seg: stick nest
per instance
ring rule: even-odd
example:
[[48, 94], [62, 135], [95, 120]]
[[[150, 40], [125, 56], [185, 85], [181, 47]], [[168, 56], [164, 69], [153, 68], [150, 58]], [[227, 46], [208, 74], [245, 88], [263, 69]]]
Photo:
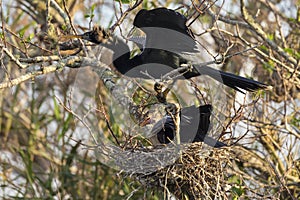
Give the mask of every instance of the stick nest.
[[[204, 148], [207, 146], [199, 142], [184, 146], [176, 160], [171, 164], [150, 173], [140, 173], [142, 169], [136, 170], [135, 172], [132, 162], [131, 164], [133, 168], [129, 174], [135, 176], [145, 187], [155, 187], [164, 191], [165, 195], [170, 196], [170, 194], [174, 195], [179, 199], [213, 199], [215, 198], [226, 199], [226, 192], [228, 189], [226, 173], [226, 170], [230, 164], [230, 152], [228, 148], [217, 149], [213, 148]], [[154, 150], [151, 154], [154, 158], [158, 159], [154, 152], [155, 152], [159, 155], [169, 156], [170, 163], [174, 157], [168, 151], [168, 149], [159, 149], [158, 151]], [[152, 167], [156, 166], [146, 158], [142, 163], [149, 163]], [[165, 150], [165, 154], [162, 154], [161, 150]], [[130, 162], [130, 157], [127, 157], [127, 161]], [[135, 159], [135, 163], [138, 163]]]

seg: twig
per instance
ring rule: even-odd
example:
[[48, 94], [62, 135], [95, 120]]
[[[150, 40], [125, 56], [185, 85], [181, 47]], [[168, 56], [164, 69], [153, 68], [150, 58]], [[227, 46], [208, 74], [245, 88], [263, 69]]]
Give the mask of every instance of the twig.
[[2, 45], [4, 44], [0, 44], [0, 49], [1, 47], [2, 51], [4, 51], [8, 57], [10, 57], [11, 60], [18, 66], [19, 66], [19, 68], [23, 69], [27, 67], [28, 66], [24, 65], [15, 57], [14, 56], [7, 48]]
[[[34, 71], [36, 72], [31, 72], [20, 76], [17, 78], [4, 82], [0, 83], [0, 89], [12, 87], [12, 86], [17, 85], [23, 82], [33, 78], [40, 75], [44, 74], [43, 71]], [[52, 72], [52, 71], [56, 71], [57, 68], [52, 66], [48, 66], [47, 69], [47, 71]]]
[[54, 56], [39, 56], [31, 58], [20, 58], [19, 60], [20, 62], [29, 63], [37, 63], [42, 62], [57, 61], [61, 60], [62, 58], [56, 55], [52, 55]]
[[115, 23], [115, 24], [110, 27], [110, 30], [113, 32], [117, 26], [118, 26], [123, 22], [125, 18], [129, 13], [129, 12], [133, 10], [140, 5], [143, 1], [144, 0], [137, 0], [133, 6], [128, 8]]
[[235, 25], [239, 25], [241, 27], [248, 28], [249, 30], [250, 26], [248, 24], [242, 21], [240, 21], [228, 18], [225, 17], [220, 14], [216, 15], [211, 9], [212, 8], [208, 8], [207, 11], [208, 14], [212, 17], [214, 21], [219, 20], [224, 22], [228, 24]]
[[[0, 26], [2, 29], [3, 30], [4, 30], [16, 38], [20, 40], [25, 44], [29, 44], [40, 49], [45, 52], [50, 53], [52, 53], [52, 51], [44, 48], [36, 44], [29, 41], [24, 40], [14, 32], [7, 27]], [[21, 52], [23, 52], [25, 55], [25, 52], [24, 52], [18, 47], [5, 40], [4, 42], [6, 45], [6, 43], [10, 45], [11, 46], [12, 46]], [[7, 46], [5, 45], [4, 45], [5, 47]]]
[[57, 3], [55, 0], [50, 0], [51, 7], [52, 5], [64, 20], [66, 24], [68, 30], [72, 27], [70, 21], [69, 17], [68, 16], [64, 11]]
[[191, 69], [192, 69], [193, 66], [188, 64], [184, 64], [182, 65], [181, 66], [181, 67], [175, 69], [162, 76], [161, 79], [163, 81], [165, 80], [174, 78], [175, 75], [176, 77], [181, 75], [187, 72]]
[[93, 132], [90, 127], [85, 121], [84, 119], [83, 119], [75, 113], [72, 109], [67, 107], [68, 106], [65, 106], [61, 99], [59, 97], [55, 96], [55, 97], [60, 105], [68, 112], [72, 114], [75, 117], [86, 127], [95, 143], [96, 144], [98, 145], [98, 142], [93, 133]]
[[259, 24], [257, 24], [250, 14], [248, 12], [244, 4], [244, 0], [241, 0], [241, 11], [244, 19], [259, 36], [275, 51], [289, 62], [295, 66], [297, 66], [297, 60], [291, 56], [290, 56], [279, 46], [269, 39], [268, 38], [267, 34], [265, 33]]
[[1, 26], [3, 37], [3, 41], [5, 48], [6, 46], [6, 35], [4, 29], [5, 31], [5, 22], [3, 14], [4, 12], [3, 11], [2, 0], [0, 0], [0, 12], [1, 22]]
[[96, 102], [98, 98], [100, 102], [100, 106], [101, 110], [97, 109], [100, 112], [104, 115], [104, 118], [107, 126], [112, 136], [119, 147], [121, 147], [121, 145], [111, 127], [110, 123], [106, 114], [106, 113], [105, 109], [103, 105], [103, 101], [100, 93], [99, 92], [99, 88], [97, 88], [97, 93], [96, 91], [97, 96], [96, 97]]
[[71, 16], [68, 9], [66, 5], [66, 1], [65, 0], [61, 1], [63, 2], [64, 9], [68, 18], [68, 20], [70, 24], [70, 26], [75, 34], [77, 34], [77, 32], [75, 26], [73, 25]]
[[[290, 67], [282, 62], [278, 59], [271, 55], [268, 55], [259, 49], [257, 48], [255, 48], [259, 45], [256, 45], [256, 47], [252, 49], [264, 58], [268, 58], [269, 59], [277, 64], [281, 65], [282, 66], [286, 69], [291, 73], [296, 73], [294, 74], [299, 75], [300, 73], [300, 72], [296, 71], [291, 67]], [[245, 44], [249, 46], [252, 44], [250, 43], [245, 39], [241, 37], [239, 33], [238, 32], [238, 36], [237, 37]]]
[[38, 76], [45, 74], [51, 73], [55, 71], [59, 70], [66, 66], [69, 67], [73, 68], [77, 68], [80, 67], [81, 58], [76, 56], [72, 56], [65, 59], [63, 59], [59, 62], [57, 64], [46, 66], [42, 66], [38, 69], [20, 76], [14, 79], [4, 82], [0, 83], [0, 89], [11, 87], [15, 85], [17, 85], [23, 82]]

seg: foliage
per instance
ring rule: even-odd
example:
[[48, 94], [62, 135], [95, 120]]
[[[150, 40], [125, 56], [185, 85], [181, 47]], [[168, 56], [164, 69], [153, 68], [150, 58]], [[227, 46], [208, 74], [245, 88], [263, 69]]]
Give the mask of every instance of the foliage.
[[[259, 1], [255, 3], [241, 0], [221, 3], [217, 1], [185, 1], [186, 3], [170, 1], [131, 1], [127, 0], [105, 1], [66, 0], [50, 1], [17, 0], [13, 2], [1, 1], [0, 52], [1, 57], [0, 80], [0, 136], [1, 140], [0, 173], [0, 198], [49, 199], [162, 199], [173, 195], [180, 199], [213, 199], [217, 198], [228, 199], [298, 199], [300, 195], [300, 164], [299, 143], [300, 137], [299, 106], [300, 73], [299, 69], [300, 55], [299, 40], [300, 20], [300, 8], [295, 5], [295, 1]], [[243, 96], [226, 88], [222, 90], [228, 101], [214, 104], [215, 110], [225, 116], [218, 124], [221, 139], [229, 144], [230, 148], [204, 152], [202, 144], [192, 144], [174, 164], [147, 175], [137, 172], [122, 172], [99, 159], [93, 138], [83, 130], [85, 122], [99, 127], [99, 132], [115, 145], [120, 145], [122, 152], [129, 149], [133, 152], [144, 151], [149, 142], [145, 137], [131, 137], [140, 130], [133, 126], [129, 135], [124, 133], [124, 126], [130, 124], [124, 110], [118, 111], [112, 103], [110, 91], [102, 81], [92, 81], [100, 79], [95, 74], [81, 69], [82, 62], [76, 61], [97, 50], [83, 45], [77, 40], [70, 40], [70, 36], [85, 31], [93, 23], [111, 29], [116, 35], [125, 37], [131, 28], [132, 20], [139, 9], [144, 8], [150, 9], [163, 6], [175, 8], [188, 17], [197, 40], [209, 52], [210, 60], [216, 59], [218, 55], [230, 56], [222, 62], [221, 68], [231, 72], [250, 74], [248, 67], [253, 65], [253, 73], [256, 79], [274, 87], [268, 91], [261, 91], [256, 94]], [[181, 83], [175, 86], [182, 95], [171, 93], [170, 101], [180, 102], [184, 105], [212, 102], [217, 94], [201, 83], [201, 77], [187, 84]], [[130, 98], [138, 105], [148, 110], [154, 102], [152, 83], [136, 83], [120, 80], [120, 87], [127, 86], [132, 92]], [[88, 113], [94, 105], [88, 105], [91, 99], [98, 103], [91, 119], [89, 114], [81, 118], [73, 104], [84, 105], [83, 113]], [[106, 62], [109, 52], [101, 51], [103, 56], [101, 62]], [[84, 87], [80, 87], [80, 76], [84, 77]], [[97, 95], [89, 93], [90, 89], [97, 90]]]

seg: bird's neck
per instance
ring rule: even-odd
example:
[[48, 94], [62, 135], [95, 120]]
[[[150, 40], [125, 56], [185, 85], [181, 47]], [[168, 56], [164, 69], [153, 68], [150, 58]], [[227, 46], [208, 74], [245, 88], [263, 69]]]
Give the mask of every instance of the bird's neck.
[[106, 47], [113, 51], [113, 63], [114, 65], [120, 73], [124, 74], [131, 69], [135, 67], [134, 60], [130, 59], [130, 50], [127, 44], [122, 40], [116, 37], [113, 37], [106, 43], [102, 45]]

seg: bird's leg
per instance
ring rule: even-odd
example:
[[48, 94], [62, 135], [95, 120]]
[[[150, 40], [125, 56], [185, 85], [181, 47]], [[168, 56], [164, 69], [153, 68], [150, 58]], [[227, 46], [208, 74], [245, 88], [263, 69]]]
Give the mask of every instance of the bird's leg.
[[166, 113], [171, 116], [174, 116], [179, 110], [175, 104], [173, 103], [167, 103], [165, 109]]
[[166, 97], [169, 92], [173, 86], [175, 82], [176, 81], [170, 80], [169, 82], [171, 83], [167, 83], [167, 85], [166, 89], [162, 92], [165, 97]]
[[156, 93], [156, 97], [160, 103], [166, 103], [166, 97], [162, 91], [163, 87], [163, 84], [160, 82], [156, 82], [154, 85], [154, 89], [157, 94]]
[[167, 103], [166, 101], [166, 97], [170, 91], [173, 86], [175, 82], [176, 81], [171, 80], [171, 83], [167, 84], [167, 86], [164, 91], [163, 89], [163, 85], [164, 86], [162, 82], [156, 82], [154, 85], [154, 89], [157, 94], [156, 96], [158, 100], [161, 103], [165, 103], [163, 104]]

